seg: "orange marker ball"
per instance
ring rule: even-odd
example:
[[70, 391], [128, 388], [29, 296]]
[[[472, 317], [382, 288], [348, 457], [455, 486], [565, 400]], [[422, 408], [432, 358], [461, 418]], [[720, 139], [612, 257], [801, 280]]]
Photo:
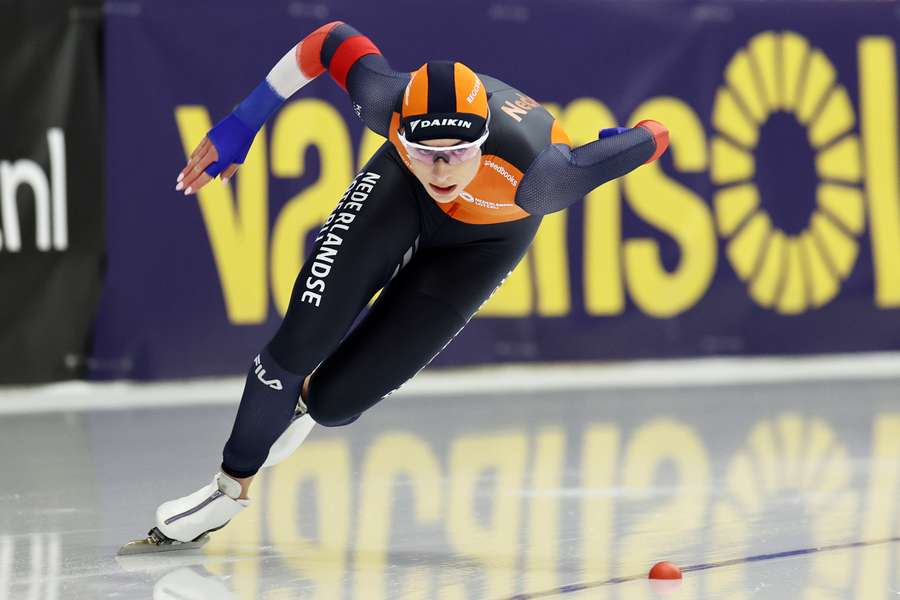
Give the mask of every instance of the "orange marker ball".
[[665, 561], [654, 564], [649, 573], [649, 579], [662, 579], [667, 580], [682, 579], [682, 574], [680, 568], [671, 562]]

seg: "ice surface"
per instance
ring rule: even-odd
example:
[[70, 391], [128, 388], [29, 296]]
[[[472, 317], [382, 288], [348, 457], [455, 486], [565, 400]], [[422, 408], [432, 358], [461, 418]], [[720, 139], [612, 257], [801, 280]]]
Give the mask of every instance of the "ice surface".
[[900, 534], [900, 380], [836, 382], [579, 391], [390, 398], [347, 428], [316, 428], [300, 451], [284, 463], [262, 473], [251, 493], [253, 504], [200, 551], [115, 558], [119, 545], [148, 531], [157, 503], [203, 486], [216, 468], [236, 407], [213, 406], [1, 416], [0, 421], [0, 600], [129, 598], [182, 599], [362, 599], [661, 598], [644, 577], [615, 584], [610, 579], [644, 575], [655, 561], [668, 560], [685, 567], [829, 546], [835, 548], [687, 572], [681, 587], [666, 598], [864, 599], [897, 596], [899, 544], [887, 540]]

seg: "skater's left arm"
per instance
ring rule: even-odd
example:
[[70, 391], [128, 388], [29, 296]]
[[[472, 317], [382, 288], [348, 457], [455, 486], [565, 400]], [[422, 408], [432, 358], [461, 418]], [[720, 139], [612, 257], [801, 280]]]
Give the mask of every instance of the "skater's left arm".
[[382, 136], [387, 137], [394, 108], [410, 79], [410, 75], [393, 70], [376, 45], [366, 36], [344, 21], [334, 21], [319, 28], [297, 43], [273, 68], [254, 93], [262, 97], [262, 111], [270, 114], [286, 99], [315, 78], [327, 71], [332, 78], [350, 97], [355, 111], [366, 126]]
[[643, 121], [633, 128], [617, 128], [601, 132], [600, 139], [576, 148], [570, 148], [563, 144], [554, 144], [544, 149], [528, 168], [516, 193], [516, 203], [529, 214], [542, 215], [560, 211], [577, 202], [594, 189], [606, 182], [624, 175], [642, 165], [656, 160], [668, 148], [668, 130], [660, 123], [653, 121]]
[[337, 21], [322, 26], [309, 34], [292, 47], [272, 68], [264, 80], [227, 116], [213, 127], [191, 156], [179, 176], [177, 189], [186, 188], [192, 193], [218, 174], [226, 181], [243, 161], [257, 132], [288, 98], [317, 77], [327, 71], [338, 85], [349, 94], [355, 111], [367, 126], [378, 134], [387, 137], [395, 103], [401, 97], [410, 78], [409, 74], [394, 71], [371, 40], [346, 23]]

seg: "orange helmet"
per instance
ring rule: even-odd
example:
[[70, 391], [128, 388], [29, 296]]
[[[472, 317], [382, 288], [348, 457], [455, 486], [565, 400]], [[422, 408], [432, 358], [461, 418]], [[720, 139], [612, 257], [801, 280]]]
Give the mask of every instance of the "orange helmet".
[[472, 142], [478, 140], [485, 131], [489, 118], [488, 98], [483, 82], [471, 69], [459, 62], [443, 61], [430, 61], [414, 72], [407, 86], [402, 100], [400, 125], [407, 140], [414, 142], [442, 138], [449, 138]]

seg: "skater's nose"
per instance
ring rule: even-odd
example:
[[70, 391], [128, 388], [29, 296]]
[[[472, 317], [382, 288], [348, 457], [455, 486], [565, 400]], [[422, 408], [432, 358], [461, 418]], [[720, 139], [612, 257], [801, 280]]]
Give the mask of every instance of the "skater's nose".
[[439, 185], [447, 181], [452, 173], [452, 170], [449, 165], [445, 160], [439, 159], [434, 162], [432, 169], [432, 174], [437, 184]]

